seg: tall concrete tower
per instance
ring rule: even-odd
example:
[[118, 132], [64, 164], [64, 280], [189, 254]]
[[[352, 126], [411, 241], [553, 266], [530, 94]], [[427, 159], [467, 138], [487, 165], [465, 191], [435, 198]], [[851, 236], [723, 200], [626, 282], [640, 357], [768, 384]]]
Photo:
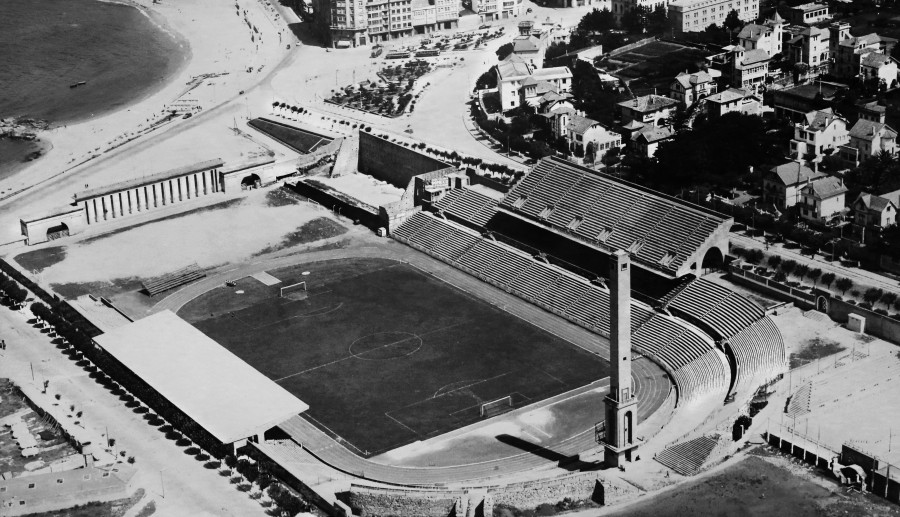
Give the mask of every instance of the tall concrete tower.
[[631, 370], [631, 316], [630, 293], [630, 257], [625, 251], [618, 250], [610, 257], [610, 273], [609, 277], [610, 299], [610, 364], [612, 369], [610, 391], [604, 402], [606, 406], [604, 454], [605, 462], [611, 466], [618, 466], [625, 461], [631, 461], [632, 452], [637, 446], [634, 441], [634, 433], [637, 423], [637, 399], [632, 389]]

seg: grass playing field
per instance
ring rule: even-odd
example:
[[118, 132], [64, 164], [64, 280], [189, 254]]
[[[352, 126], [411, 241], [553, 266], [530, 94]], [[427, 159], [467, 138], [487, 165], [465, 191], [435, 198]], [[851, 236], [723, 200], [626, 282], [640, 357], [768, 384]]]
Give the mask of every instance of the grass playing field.
[[[608, 376], [608, 362], [407, 265], [385, 260], [356, 259], [314, 263], [268, 272], [284, 283], [269, 288], [247, 277], [234, 286], [215, 289], [190, 302], [178, 314], [311, 406], [305, 416], [327, 431], [344, 438], [358, 454], [371, 456], [417, 440], [423, 440], [480, 420], [481, 403], [509, 396], [517, 408]], [[308, 290], [303, 299], [278, 297], [279, 286], [307, 280]]]
[[282, 124], [261, 119], [253, 119], [248, 123], [253, 127], [301, 153], [306, 154], [310, 153], [320, 147], [329, 143], [332, 139], [296, 128]]

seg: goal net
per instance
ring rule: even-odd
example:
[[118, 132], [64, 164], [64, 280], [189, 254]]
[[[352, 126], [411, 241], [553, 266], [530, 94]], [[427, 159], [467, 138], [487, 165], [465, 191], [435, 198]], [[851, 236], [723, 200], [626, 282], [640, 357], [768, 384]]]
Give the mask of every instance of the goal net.
[[513, 406], [512, 395], [506, 395], [508, 396], [480, 404], [480, 413], [481, 417], [490, 417], [501, 413], [507, 410]]
[[301, 292], [306, 292], [307, 290], [306, 281], [301, 282], [297, 283], [286, 286], [280, 287], [280, 297], [284, 297], [292, 293]]

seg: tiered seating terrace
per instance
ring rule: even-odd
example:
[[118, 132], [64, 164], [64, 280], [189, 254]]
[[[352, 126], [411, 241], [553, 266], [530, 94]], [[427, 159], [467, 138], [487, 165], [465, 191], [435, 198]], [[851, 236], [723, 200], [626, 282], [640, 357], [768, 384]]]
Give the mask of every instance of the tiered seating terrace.
[[[539, 162], [525, 178], [508, 193], [500, 205], [505, 210], [538, 220], [543, 220], [558, 230], [571, 232], [578, 238], [610, 251], [614, 249], [632, 249], [635, 261], [653, 269], [673, 274], [712, 237], [719, 228], [727, 221], [726, 217], [714, 213], [621, 181], [553, 158], [548, 158]], [[580, 218], [580, 224], [572, 224]]]
[[734, 385], [741, 387], [746, 386], [755, 379], [757, 384], [762, 384], [773, 379], [786, 370], [786, 353], [782, 334], [772, 320], [766, 316], [752, 324], [728, 340], [725, 345], [732, 351], [735, 358], [737, 373]]
[[740, 332], [764, 316], [764, 310], [758, 304], [727, 288], [704, 279], [697, 279], [682, 289], [668, 301], [666, 306], [691, 319], [698, 321], [708, 327], [717, 334], [719, 338], [726, 339]]
[[494, 215], [498, 201], [488, 196], [474, 190], [466, 188], [449, 190], [440, 201], [434, 204], [434, 208], [470, 222], [479, 227], [484, 227], [490, 219]]
[[184, 268], [169, 274], [147, 281], [142, 284], [143, 287], [151, 297], [166, 291], [205, 277], [206, 273], [195, 263]]
[[702, 436], [692, 440], [679, 443], [663, 450], [655, 456], [656, 461], [685, 476], [690, 476], [697, 472], [715, 448], [718, 443], [719, 435], [713, 436]]
[[[543, 307], [584, 327], [602, 334], [609, 334], [609, 291], [567, 270], [560, 269], [536, 259], [521, 251], [489, 238], [478, 236], [472, 231], [427, 213], [416, 213], [394, 233], [395, 237], [531, 302]], [[680, 400], [689, 401], [711, 390], [728, 388], [730, 377], [724, 354], [715, 348], [713, 342], [698, 329], [669, 316], [659, 314], [640, 302], [632, 301], [632, 342], [636, 350], [652, 357], [669, 369], [679, 390]]]

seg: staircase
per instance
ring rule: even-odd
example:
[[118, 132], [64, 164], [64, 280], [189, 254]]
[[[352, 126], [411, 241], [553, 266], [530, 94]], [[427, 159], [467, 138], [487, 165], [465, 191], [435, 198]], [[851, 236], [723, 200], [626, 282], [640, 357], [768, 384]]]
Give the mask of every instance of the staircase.
[[358, 136], [345, 137], [335, 159], [335, 163], [332, 169], [331, 177], [337, 177], [349, 174], [355, 174], [358, 170], [358, 162], [360, 141]]
[[688, 441], [679, 443], [665, 449], [655, 456], [655, 460], [660, 463], [685, 476], [690, 476], [698, 471], [718, 443], [719, 435], [704, 436]]

